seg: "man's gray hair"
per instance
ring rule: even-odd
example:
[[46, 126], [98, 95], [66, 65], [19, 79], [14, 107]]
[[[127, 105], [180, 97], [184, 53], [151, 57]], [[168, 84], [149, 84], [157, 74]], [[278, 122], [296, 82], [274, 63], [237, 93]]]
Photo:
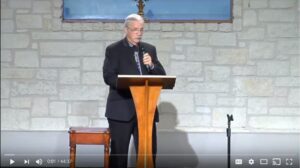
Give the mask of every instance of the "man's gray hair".
[[127, 16], [124, 23], [124, 27], [127, 28], [128, 28], [129, 23], [133, 21], [139, 21], [143, 23], [144, 23], [144, 21], [143, 17], [139, 16], [141, 15], [135, 14], [131, 14]]

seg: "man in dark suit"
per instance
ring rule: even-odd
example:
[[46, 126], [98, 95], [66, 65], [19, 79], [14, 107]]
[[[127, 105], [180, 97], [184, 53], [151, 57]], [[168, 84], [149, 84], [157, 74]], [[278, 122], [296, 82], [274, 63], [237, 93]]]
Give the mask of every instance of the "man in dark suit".
[[[105, 83], [110, 86], [109, 91], [106, 108], [106, 112], [105, 116], [107, 117], [111, 134], [111, 142], [110, 165], [111, 168], [127, 168], [128, 151], [131, 135], [133, 135], [134, 139], [135, 148], [137, 151], [138, 143], [138, 133], [136, 112], [132, 96], [129, 89], [122, 89], [124, 90], [117, 89], [116, 83], [118, 74], [129, 75], [166, 75], [164, 68], [158, 60], [156, 53], [156, 48], [152, 45], [141, 41], [144, 27], [144, 21], [142, 17], [136, 14], [130, 14], [125, 20], [124, 26], [125, 38], [110, 45], [106, 48], [105, 57], [103, 68], [103, 75]], [[158, 122], [158, 113], [156, 110], [153, 126], [153, 148], [154, 160], [155, 162], [156, 146], [156, 126], [155, 122]]]

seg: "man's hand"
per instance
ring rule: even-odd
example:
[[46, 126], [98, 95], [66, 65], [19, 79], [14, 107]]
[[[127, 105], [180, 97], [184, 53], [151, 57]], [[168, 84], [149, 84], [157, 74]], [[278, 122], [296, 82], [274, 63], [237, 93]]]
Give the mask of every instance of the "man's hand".
[[146, 52], [143, 56], [143, 62], [146, 66], [153, 67], [153, 64], [151, 56], [147, 53]]

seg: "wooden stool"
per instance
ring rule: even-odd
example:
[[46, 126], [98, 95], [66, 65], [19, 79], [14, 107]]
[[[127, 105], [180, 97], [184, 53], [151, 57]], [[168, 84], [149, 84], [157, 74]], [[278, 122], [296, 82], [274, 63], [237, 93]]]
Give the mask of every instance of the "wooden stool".
[[69, 131], [69, 136], [70, 156], [70, 168], [75, 168], [76, 158], [76, 145], [78, 144], [93, 145], [104, 145], [104, 168], [108, 168], [109, 166], [109, 158], [110, 138], [110, 132], [108, 128], [98, 128], [78, 127], [70, 127]]

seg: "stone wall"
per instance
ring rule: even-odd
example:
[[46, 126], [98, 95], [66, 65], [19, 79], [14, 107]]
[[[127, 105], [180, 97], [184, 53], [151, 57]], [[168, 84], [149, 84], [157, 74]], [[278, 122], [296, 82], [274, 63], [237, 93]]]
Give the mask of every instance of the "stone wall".
[[[158, 55], [168, 74], [177, 76], [176, 87], [172, 90], [164, 90], [161, 95], [159, 104], [160, 114], [159, 129], [182, 129], [188, 131], [224, 131], [227, 125], [226, 114], [234, 114], [234, 120], [232, 124], [234, 131], [261, 132], [300, 132], [300, 69], [299, 46], [299, 19], [300, 9], [298, 0], [234, 0], [234, 18], [233, 23], [146, 23], [145, 28], [144, 40], [157, 46]], [[108, 87], [104, 84], [102, 76], [102, 66], [104, 58], [105, 47], [111, 43], [123, 37], [123, 23], [66, 23], [61, 20], [62, 0], [1, 0], [1, 130], [65, 130], [72, 126], [108, 126], [104, 114]]]

